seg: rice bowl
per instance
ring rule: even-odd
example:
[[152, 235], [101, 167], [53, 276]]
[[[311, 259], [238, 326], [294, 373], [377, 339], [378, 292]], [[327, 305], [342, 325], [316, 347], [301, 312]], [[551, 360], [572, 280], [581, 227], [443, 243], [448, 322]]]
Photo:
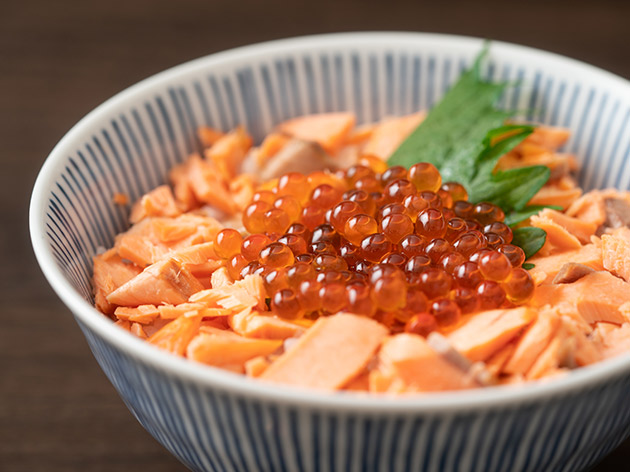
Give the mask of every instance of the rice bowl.
[[[423, 396], [415, 399], [372, 399], [354, 395], [322, 395], [263, 385], [176, 359], [116, 329], [90, 306], [89, 272], [86, 263], [100, 245], [110, 245], [117, 230], [123, 229], [124, 215], [109, 203], [112, 191], [121, 189], [135, 199], [164, 178], [168, 167], [184, 158], [192, 148], [193, 124], [218, 122], [224, 130], [242, 120], [259, 140], [276, 122], [306, 112], [354, 109], [365, 122], [390, 113], [404, 114], [416, 101], [420, 108], [430, 106], [457, 74], [459, 65], [471, 59], [482, 43], [478, 40], [431, 35], [366, 33], [285, 40], [214, 55], [165, 72], [120, 94], [87, 116], [57, 146], [43, 168], [34, 191], [31, 210], [31, 230], [37, 257], [52, 286], [74, 313], [97, 359], [141, 423], [184, 463], [196, 470], [219, 468], [273, 470], [318, 464], [342, 470], [349, 461], [364, 468], [406, 469], [461, 464], [473, 468], [529, 470], [575, 470], [587, 467], [622, 440], [629, 411], [622, 399], [629, 379], [627, 358], [614, 359], [547, 384]], [[587, 188], [612, 186], [627, 190], [630, 176], [622, 145], [629, 139], [622, 112], [630, 103], [628, 82], [577, 62], [525, 48], [495, 43], [491, 54], [494, 77], [522, 77], [534, 88], [530, 98], [540, 111], [533, 118], [544, 123], [565, 125], [576, 132], [568, 146], [582, 161], [581, 184]], [[420, 89], [412, 89], [409, 78], [423, 72]], [[132, 169], [154, 162], [144, 176]], [[276, 428], [277, 437], [265, 436], [266, 427]], [[483, 438], [473, 433], [481, 428], [488, 433]], [[506, 97], [518, 103], [525, 95]], [[568, 434], [576, 429], [584, 433], [576, 437]], [[292, 92], [287, 95], [279, 93], [285, 86]]]

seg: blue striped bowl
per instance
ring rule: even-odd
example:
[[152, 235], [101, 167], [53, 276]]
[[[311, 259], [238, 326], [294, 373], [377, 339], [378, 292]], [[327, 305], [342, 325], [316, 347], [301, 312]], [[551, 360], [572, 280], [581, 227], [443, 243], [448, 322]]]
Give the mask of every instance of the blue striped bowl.
[[[126, 227], [126, 212], [111, 203], [114, 192], [126, 193], [133, 199], [165, 180], [167, 169], [198, 148], [194, 130], [201, 124], [227, 129], [243, 122], [259, 141], [276, 123], [299, 114], [351, 109], [363, 123], [391, 114], [403, 114], [432, 106], [481, 48], [481, 40], [450, 36], [398, 33], [363, 33], [318, 36], [278, 41], [212, 55], [163, 72], [124, 91], [91, 112], [62, 139], [45, 162], [34, 189], [30, 215], [32, 241], [39, 263], [53, 288], [74, 314], [98, 362], [138, 421], [171, 452], [193, 470], [228, 471], [358, 470], [575, 471], [589, 467], [630, 435], [630, 358], [623, 357], [578, 370], [562, 379], [519, 387], [503, 387], [402, 398], [381, 398], [356, 394], [325, 394], [273, 386], [174, 357], [120, 330], [92, 307], [90, 260], [99, 247], [111, 247], [115, 234]], [[611, 186], [630, 189], [630, 84], [623, 79], [584, 64], [552, 54], [503, 43], [493, 43], [486, 75], [495, 80], [519, 80], [521, 85], [502, 98], [503, 103], [530, 112], [526, 118], [570, 128], [574, 133], [566, 148], [579, 156], [582, 167], [580, 182], [587, 188]]]

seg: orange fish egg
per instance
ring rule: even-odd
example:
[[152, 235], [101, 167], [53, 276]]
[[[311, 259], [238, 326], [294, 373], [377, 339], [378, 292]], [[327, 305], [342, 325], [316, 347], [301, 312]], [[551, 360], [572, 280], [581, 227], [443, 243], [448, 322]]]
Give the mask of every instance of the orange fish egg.
[[508, 277], [505, 279], [501, 285], [506, 294], [507, 299], [514, 304], [523, 304], [533, 297], [535, 286], [533, 279], [527, 270], [518, 267], [512, 269]]
[[271, 204], [261, 200], [252, 203], [245, 208], [242, 219], [244, 225], [248, 232], [253, 233], [263, 233], [265, 230], [265, 213], [273, 208]]
[[261, 250], [267, 246], [271, 243], [271, 239], [267, 235], [260, 233], [256, 234], [253, 234], [244, 239], [241, 244], [241, 253], [247, 261], [251, 261], [258, 260]]
[[461, 201], [468, 201], [468, 194], [464, 186], [456, 182], [446, 182], [442, 184], [441, 189], [449, 194], [454, 202]]
[[297, 172], [290, 172], [280, 177], [277, 186], [277, 193], [279, 196], [290, 195], [294, 197], [302, 204], [306, 203], [310, 196], [311, 192], [311, 186], [306, 176]]
[[268, 245], [260, 252], [259, 259], [260, 263], [271, 268], [285, 267], [294, 263], [295, 259], [293, 253], [289, 247], [284, 244], [277, 242]]
[[376, 220], [371, 216], [364, 214], [358, 214], [351, 217], [346, 221], [343, 233], [346, 239], [351, 243], [355, 245], [360, 245], [362, 240], [366, 237], [377, 232], [378, 230], [378, 226]]
[[243, 238], [239, 232], [230, 228], [226, 228], [217, 233], [214, 245], [214, 249], [217, 255], [223, 259], [227, 259], [241, 252], [240, 251]]
[[408, 176], [407, 171], [404, 167], [400, 166], [391, 166], [384, 171], [380, 176], [381, 183], [385, 186], [390, 182], [399, 179], [407, 179]]
[[428, 191], [437, 192], [443, 182], [439, 171], [433, 164], [425, 162], [421, 162], [410, 167], [408, 180], [414, 185], [418, 191]]
[[355, 215], [364, 213], [358, 203], [346, 200], [341, 202], [334, 207], [331, 212], [330, 223], [338, 233], [342, 233], [344, 232], [346, 221]]

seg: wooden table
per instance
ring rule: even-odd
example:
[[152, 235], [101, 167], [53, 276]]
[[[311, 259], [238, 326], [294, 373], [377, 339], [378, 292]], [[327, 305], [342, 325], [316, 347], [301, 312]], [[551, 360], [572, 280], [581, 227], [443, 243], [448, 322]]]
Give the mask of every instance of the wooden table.
[[[530, 0], [526, 2], [486, 1], [374, 1], [366, 0], [293, 2], [240, 0], [187, 1], [109, 0], [104, 2], [44, 1], [3, 1], [0, 18], [0, 222], [1, 273], [0, 286], [0, 471], [125, 471], [143, 468], [154, 472], [184, 470], [182, 466], [145, 432], [130, 414], [93, 359], [75, 322], [44, 280], [32, 254], [27, 231], [27, 203], [36, 174], [50, 149], [79, 118], [110, 96], [145, 77], [186, 60], [228, 48], [276, 38], [315, 33], [357, 30], [399, 30], [444, 32], [487, 37], [548, 49], [598, 65], [628, 78], [630, 74], [628, 22], [630, 3], [613, 0], [556, 2]], [[597, 471], [626, 469], [630, 459], [630, 441], [626, 443], [599, 465]]]

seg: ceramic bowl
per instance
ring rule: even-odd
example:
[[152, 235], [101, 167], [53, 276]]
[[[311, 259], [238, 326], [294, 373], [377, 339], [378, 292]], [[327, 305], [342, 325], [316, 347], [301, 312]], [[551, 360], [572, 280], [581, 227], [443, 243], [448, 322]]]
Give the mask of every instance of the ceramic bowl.
[[[625, 356], [575, 371], [562, 378], [544, 383], [395, 398], [344, 393], [330, 394], [274, 386], [175, 357], [121, 330], [92, 307], [91, 258], [101, 247], [111, 247], [115, 234], [127, 228], [125, 211], [111, 202], [115, 191], [135, 198], [164, 181], [168, 169], [199, 148], [194, 131], [201, 124], [226, 130], [243, 123], [258, 141], [278, 122], [301, 114], [342, 110], [354, 110], [360, 123], [431, 107], [483, 47], [481, 39], [414, 33], [354, 33], [295, 38], [245, 47], [205, 57], [162, 72], [116, 95], [83, 118], [57, 145], [46, 160], [33, 191], [30, 215], [32, 242], [44, 275], [75, 317], [101, 367], [139, 422], [161, 443], [190, 469], [216, 471], [351, 471], [368, 470], [401, 471], [457, 470], [462, 471], [573, 471], [587, 469], [630, 434], [630, 358]], [[570, 128], [573, 134], [565, 149], [577, 155], [581, 164], [580, 183], [586, 188], [605, 187], [630, 188], [630, 83], [609, 73], [570, 59], [525, 47], [494, 42], [485, 74], [495, 80], [517, 80], [520, 85], [502, 98], [502, 103], [526, 111], [527, 119]]]

